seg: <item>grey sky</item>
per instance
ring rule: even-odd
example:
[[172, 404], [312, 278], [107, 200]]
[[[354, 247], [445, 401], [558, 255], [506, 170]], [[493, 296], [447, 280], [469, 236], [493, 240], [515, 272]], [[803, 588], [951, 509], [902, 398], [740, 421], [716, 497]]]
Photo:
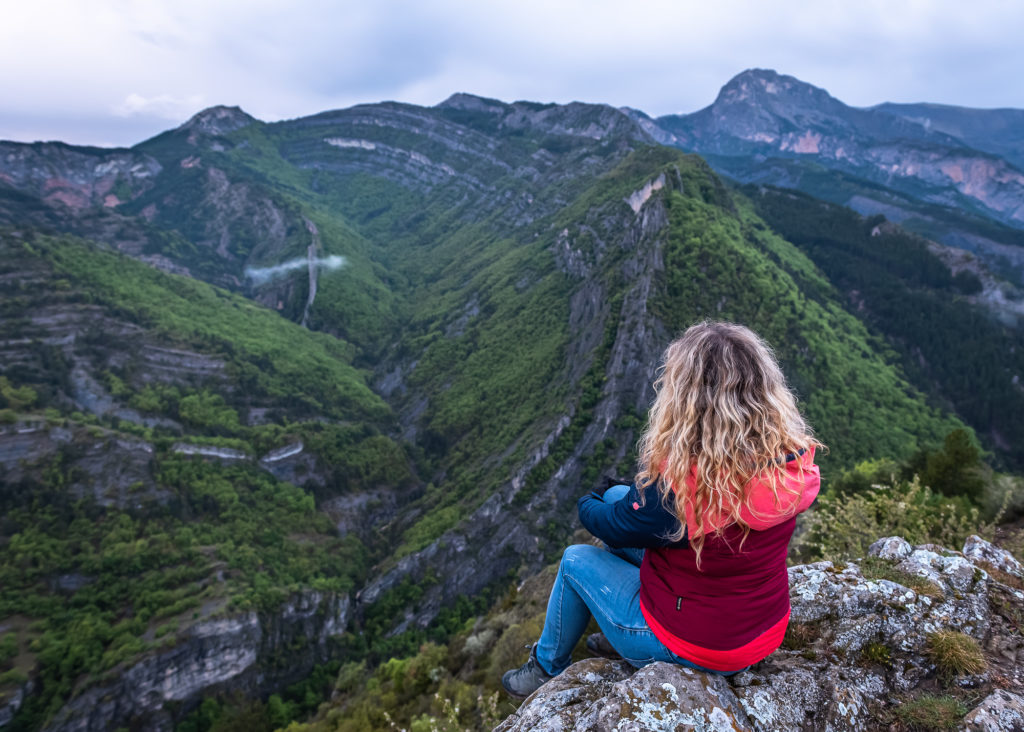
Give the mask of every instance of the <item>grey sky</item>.
[[505, 100], [584, 101], [636, 107], [654, 115], [694, 111], [712, 102], [719, 88], [745, 67], [772, 68], [822, 87], [849, 104], [865, 106], [885, 101], [927, 101], [983, 107], [1024, 107], [1024, 43], [1024, 3], [1007, 0], [817, 0], [813, 2], [673, 0], [365, 0], [361, 3], [315, 0], [0, 0], [0, 140], [60, 139], [77, 144], [130, 145], [180, 123], [200, 109], [215, 104], [236, 104], [260, 119], [274, 120], [387, 99], [431, 105], [459, 90]]

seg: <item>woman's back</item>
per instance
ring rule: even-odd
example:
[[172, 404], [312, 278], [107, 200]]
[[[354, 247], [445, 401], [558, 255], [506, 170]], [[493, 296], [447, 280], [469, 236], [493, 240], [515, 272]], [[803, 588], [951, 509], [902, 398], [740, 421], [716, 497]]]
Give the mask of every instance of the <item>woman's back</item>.
[[[797, 514], [808, 507], [817, 494], [821, 483], [811, 450], [787, 462], [778, 503], [763, 497], [769, 487], [762, 482], [750, 487], [757, 514], [748, 518], [760, 528], [747, 530], [734, 523], [706, 536], [699, 555], [691, 545], [649, 548], [640, 569], [641, 606], [652, 628], [673, 652], [689, 657], [710, 668], [734, 669], [757, 661], [780, 643], [790, 613], [786, 557]], [[731, 654], [700, 655], [705, 650], [733, 650]], [[704, 526], [720, 524], [717, 518], [705, 515]], [[687, 531], [692, 531], [695, 517], [689, 513]], [[745, 647], [759, 637], [763, 640], [754, 647]]]

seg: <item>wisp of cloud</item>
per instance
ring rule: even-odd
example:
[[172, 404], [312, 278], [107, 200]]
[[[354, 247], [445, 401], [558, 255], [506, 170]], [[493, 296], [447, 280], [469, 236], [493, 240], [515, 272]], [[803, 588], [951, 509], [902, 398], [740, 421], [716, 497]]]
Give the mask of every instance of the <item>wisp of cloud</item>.
[[[247, 267], [244, 274], [252, 280], [255, 285], [260, 285], [294, 270], [306, 268], [310, 261], [305, 257], [299, 257], [283, 263], [269, 267]], [[313, 265], [325, 270], [338, 270], [347, 263], [345, 257], [338, 255], [330, 255], [330, 256], [313, 260]]]

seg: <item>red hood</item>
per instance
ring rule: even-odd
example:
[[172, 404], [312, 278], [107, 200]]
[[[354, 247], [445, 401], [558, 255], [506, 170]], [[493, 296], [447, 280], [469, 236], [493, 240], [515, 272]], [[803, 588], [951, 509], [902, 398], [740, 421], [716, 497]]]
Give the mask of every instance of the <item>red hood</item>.
[[[749, 499], [740, 510], [740, 517], [754, 530], [765, 530], [776, 526], [806, 510], [817, 496], [820, 488], [820, 474], [818, 466], [813, 463], [814, 447], [778, 468], [783, 474], [783, 486], [779, 487], [777, 500], [768, 483], [762, 480], [756, 481], [750, 488]], [[713, 515], [710, 508], [704, 512], [704, 533], [708, 534], [728, 524], [728, 515]], [[696, 524], [696, 515], [691, 501], [686, 503], [686, 520], [689, 537], [700, 535]], [[696, 486], [696, 466], [687, 478], [686, 484], [690, 495], [694, 494]]]

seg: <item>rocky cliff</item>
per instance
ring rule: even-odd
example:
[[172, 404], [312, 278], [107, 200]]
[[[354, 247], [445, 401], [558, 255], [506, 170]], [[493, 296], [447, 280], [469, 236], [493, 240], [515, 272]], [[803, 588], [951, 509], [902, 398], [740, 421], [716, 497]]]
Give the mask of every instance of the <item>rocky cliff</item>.
[[1024, 730], [1024, 639], [1020, 636], [1024, 615], [1024, 566], [1011, 554], [973, 536], [959, 552], [932, 545], [912, 546], [897, 536], [873, 543], [866, 558], [843, 565], [826, 562], [790, 567], [791, 622], [783, 647], [747, 671], [728, 679], [658, 662], [637, 671], [624, 663], [592, 658], [575, 664], [541, 688], [496, 729], [500, 732], [535, 730], [858, 730], [905, 729]]
[[844, 104], [823, 90], [791, 77], [764, 70], [751, 70], [739, 75], [726, 84], [713, 104], [691, 115], [659, 117], [658, 124], [675, 136], [675, 144], [709, 155], [746, 158], [746, 166], [768, 157], [804, 157], [833, 169], [844, 171], [938, 204], [956, 204], [952, 196], [959, 195], [986, 209], [992, 217], [1020, 228], [1024, 223], [1024, 173], [999, 156], [969, 148], [964, 140], [938, 130], [938, 126], [922, 123], [918, 118], [889, 113], [880, 109], [855, 109]]
[[816, 86], [770, 70], [752, 69], [738, 75], [724, 86], [715, 101], [706, 108], [688, 115], [669, 115], [653, 120], [633, 111], [632, 116], [659, 141], [703, 154], [719, 170], [736, 179], [797, 188], [812, 195], [849, 206], [863, 213], [883, 213], [947, 244], [980, 252], [994, 267], [1002, 256], [1020, 266], [1020, 230], [1024, 228], [1024, 174], [1021, 167], [1023, 145], [1015, 123], [1024, 113], [1019, 110], [971, 110], [935, 105], [882, 105], [866, 109], [850, 107]]
[[[331, 658], [331, 640], [343, 634], [349, 619], [350, 607], [349, 597], [304, 590], [291, 598], [273, 615], [249, 613], [206, 620], [192, 625], [157, 650], [136, 661], [113, 669], [91, 684], [79, 687], [71, 700], [43, 728], [51, 732], [84, 732], [128, 727], [158, 731], [173, 730], [175, 721], [205, 697], [228, 691], [257, 696], [268, 694], [308, 674], [315, 665]], [[25, 697], [21, 691], [0, 705], [0, 728], [11, 720]]]

